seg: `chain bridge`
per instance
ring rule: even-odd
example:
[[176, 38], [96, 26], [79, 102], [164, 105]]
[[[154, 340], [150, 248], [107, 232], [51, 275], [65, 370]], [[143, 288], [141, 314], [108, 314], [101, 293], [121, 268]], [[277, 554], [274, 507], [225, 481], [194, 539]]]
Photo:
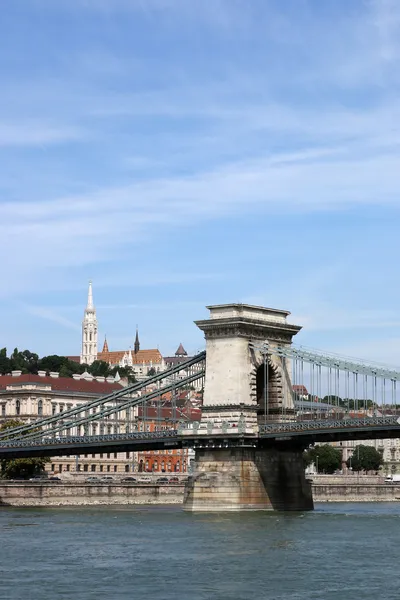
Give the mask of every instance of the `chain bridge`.
[[[73, 455], [87, 453], [172, 449], [191, 447], [196, 451], [195, 469], [186, 486], [184, 508], [193, 511], [233, 510], [307, 510], [313, 507], [310, 483], [305, 478], [302, 455], [305, 448], [314, 443], [354, 439], [361, 440], [400, 436], [398, 384], [400, 371], [292, 345], [292, 338], [302, 328], [287, 322], [288, 311], [238, 304], [209, 306], [210, 319], [195, 322], [205, 333], [206, 350], [166, 371], [75, 408], [0, 433], [0, 458]], [[176, 401], [178, 393], [194, 386], [203, 392], [202, 418], [191, 423]], [[166, 427], [161, 411], [166, 397], [170, 399], [172, 417]]]

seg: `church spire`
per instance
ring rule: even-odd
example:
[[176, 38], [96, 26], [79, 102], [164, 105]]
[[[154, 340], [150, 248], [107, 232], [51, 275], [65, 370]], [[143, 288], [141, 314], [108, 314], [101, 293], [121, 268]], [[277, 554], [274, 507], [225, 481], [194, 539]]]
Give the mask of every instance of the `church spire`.
[[87, 305], [84, 313], [84, 317], [82, 323], [82, 343], [80, 360], [81, 364], [84, 363], [89, 365], [93, 363], [97, 358], [98, 351], [97, 346], [97, 336], [98, 330], [96, 312], [93, 301], [92, 281], [89, 282]]
[[108, 353], [109, 351], [108, 344], [106, 336], [105, 337], [102, 351], [103, 353], [106, 352]]
[[94, 308], [93, 299], [92, 282], [90, 279], [89, 283], [88, 296], [87, 306], [87, 310], [93, 310]]
[[136, 335], [134, 345], [134, 353], [136, 354], [138, 353], [140, 349], [140, 345], [138, 332], [138, 328], [136, 325]]

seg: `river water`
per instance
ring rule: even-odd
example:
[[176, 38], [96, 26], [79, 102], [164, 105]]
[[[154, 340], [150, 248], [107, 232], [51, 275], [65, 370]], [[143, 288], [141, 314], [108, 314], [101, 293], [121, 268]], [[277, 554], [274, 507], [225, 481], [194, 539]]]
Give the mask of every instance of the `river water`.
[[400, 504], [340, 504], [321, 504], [311, 513], [186, 514], [178, 507], [121, 507], [32, 509], [0, 508], [0, 598], [6, 600], [112, 599], [189, 600], [344, 600], [352, 599], [373, 600], [400, 600], [400, 585], [398, 575], [400, 560]]

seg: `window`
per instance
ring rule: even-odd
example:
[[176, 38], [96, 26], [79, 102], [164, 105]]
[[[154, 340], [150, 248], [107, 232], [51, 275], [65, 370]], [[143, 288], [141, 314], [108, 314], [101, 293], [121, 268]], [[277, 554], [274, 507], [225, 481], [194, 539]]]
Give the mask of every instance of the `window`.
[[92, 458], [95, 458], [95, 454], [92, 454]]
[[114, 465], [114, 473], [118, 472], [117, 471], [117, 465]]
[[117, 458], [117, 454], [115, 451], [114, 456], [115, 460]]
[[110, 459], [110, 455], [111, 457], [110, 453], [107, 453], [107, 458]]
[[103, 457], [103, 453], [100, 453], [100, 459], [104, 458]]
[[55, 415], [56, 413], [56, 404], [52, 404], [52, 415]]
[[95, 472], [96, 470], [96, 465], [91, 465], [91, 472]]
[[108, 464], [107, 467], [107, 472], [110, 472], [111, 468], [111, 465]]
[[61, 404], [59, 406], [59, 411], [61, 414], [64, 410], [64, 406], [65, 405]]
[[103, 473], [103, 465], [100, 465], [99, 469], [101, 473], [102, 471]]
[[66, 471], [69, 472], [70, 470], [70, 464], [67, 464], [66, 467]]
[[43, 402], [44, 401], [40, 400], [38, 402], [38, 416], [42, 416], [43, 412]]
[[4, 404], [3, 403], [1, 408], [2, 416], [3, 417], [7, 416], [6, 415], [6, 405]]
[[130, 457], [130, 452], [126, 452], [126, 458], [129, 459]]
[[85, 454], [84, 457], [87, 458], [88, 456], [88, 454]]
[[84, 466], [84, 472], [87, 472], [88, 470], [88, 466], [86, 463]]
[[55, 469], [55, 465], [53, 464], [51, 464], [51, 471], [55, 472], [54, 471]]
[[128, 473], [129, 473], [129, 465], [125, 465], [125, 472]]
[[59, 472], [61, 473], [62, 471], [62, 466], [64, 465], [60, 464], [58, 468], [59, 468]]
[[81, 466], [79, 463], [77, 466], [77, 471], [80, 472], [81, 470]]
[[21, 404], [19, 400], [16, 400], [16, 415], [20, 415], [21, 408]]

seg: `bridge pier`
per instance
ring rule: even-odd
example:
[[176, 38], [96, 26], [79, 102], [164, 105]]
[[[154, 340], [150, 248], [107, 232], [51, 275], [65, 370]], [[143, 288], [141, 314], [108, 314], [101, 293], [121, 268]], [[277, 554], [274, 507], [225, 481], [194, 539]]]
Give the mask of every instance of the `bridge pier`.
[[[197, 443], [194, 474], [188, 481], [184, 502], [184, 509], [190, 511], [293, 510], [311, 510], [313, 506], [311, 487], [306, 481], [302, 455], [303, 449], [295, 445], [260, 447], [258, 435], [260, 423], [291, 420], [295, 417], [289, 361], [278, 356], [274, 348], [291, 344], [292, 338], [301, 328], [287, 322], [288, 311], [239, 304], [209, 306], [210, 319], [195, 322], [206, 335], [206, 371], [202, 419], [196, 435], [205, 438]], [[268, 358], [255, 348], [255, 343], [268, 343]]]
[[190, 477], [186, 487], [184, 501], [184, 510], [193, 512], [275, 510], [284, 511], [301, 511], [313, 509], [311, 485], [306, 479], [301, 448], [256, 448], [247, 446], [222, 449], [196, 449], [196, 465], [194, 474]]

